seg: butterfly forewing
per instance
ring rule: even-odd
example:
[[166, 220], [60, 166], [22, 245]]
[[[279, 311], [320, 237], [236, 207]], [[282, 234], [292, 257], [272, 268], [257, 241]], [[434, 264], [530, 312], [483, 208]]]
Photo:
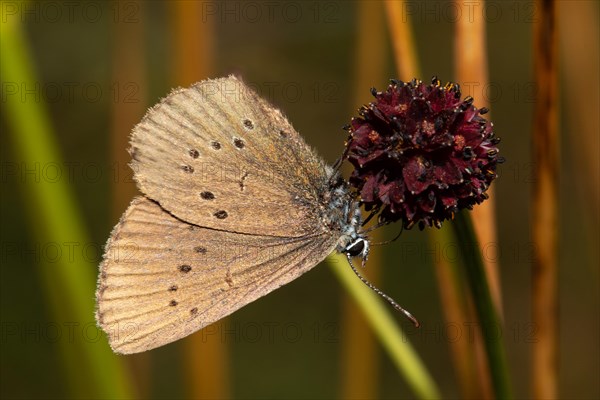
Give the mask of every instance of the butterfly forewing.
[[214, 322], [247, 304], [296, 278], [316, 265], [334, 249], [338, 238], [322, 234], [296, 238], [282, 238], [234, 233], [195, 226], [182, 221], [168, 213], [156, 203], [144, 197], [137, 197], [132, 203], [112, 233], [101, 268], [97, 296], [98, 302], [97, 319], [100, 325], [108, 334], [111, 347], [118, 353], [135, 353], [151, 349], [184, 337]]
[[175, 216], [185, 221], [199, 226], [244, 233], [289, 237], [297, 237], [322, 232], [323, 228], [315, 206], [319, 201], [319, 196], [327, 186], [326, 167], [278, 110], [273, 108], [235, 77], [200, 82], [187, 89], [177, 89], [149, 111], [140, 124], [134, 128], [131, 141], [132, 167], [141, 191]]

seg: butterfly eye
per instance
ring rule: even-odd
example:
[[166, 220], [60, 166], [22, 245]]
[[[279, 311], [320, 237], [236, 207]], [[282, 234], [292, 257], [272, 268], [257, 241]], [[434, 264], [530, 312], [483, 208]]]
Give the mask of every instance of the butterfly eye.
[[352, 257], [354, 257], [358, 256], [362, 254], [365, 248], [365, 240], [361, 238], [360, 238], [355, 241], [351, 243], [345, 248], [344, 252], [348, 255]]

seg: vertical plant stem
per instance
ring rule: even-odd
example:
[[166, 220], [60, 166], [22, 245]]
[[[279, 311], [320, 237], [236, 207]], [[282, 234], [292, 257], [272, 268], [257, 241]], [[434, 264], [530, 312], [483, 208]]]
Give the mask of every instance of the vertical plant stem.
[[361, 309], [392, 361], [417, 397], [423, 399], [436, 399], [440, 397], [438, 388], [426, 368], [391, 314], [391, 307], [358, 279], [351, 270], [344, 255], [336, 253], [327, 258], [327, 262], [340, 281]]
[[[140, 121], [147, 108], [147, 97], [146, 93], [147, 81], [144, 48], [144, 18], [140, 18], [136, 23], [120, 21], [114, 24], [113, 31], [113, 52], [112, 78], [116, 88], [114, 100], [111, 104], [111, 157], [116, 174], [112, 189], [112, 217], [116, 223], [137, 192], [133, 177], [133, 173], [129, 166], [130, 156], [128, 152], [129, 144], [129, 134], [136, 123]], [[138, 1], [136, 5], [138, 9], [144, 11], [144, 4]]]
[[[471, 96], [476, 99], [478, 107], [489, 107], [488, 100], [485, 95], [484, 91], [488, 83], [488, 73], [486, 43], [485, 0], [474, 3], [474, 13], [463, 13], [456, 23], [455, 45], [454, 54], [456, 73], [456, 80], [462, 87], [464, 96]], [[486, 256], [483, 260], [494, 303], [502, 319], [502, 309], [501, 288], [497, 264], [498, 254], [491, 254], [492, 250], [497, 248], [497, 244], [494, 186], [488, 188], [489, 199], [472, 210], [472, 218], [479, 243], [486, 247]], [[462, 7], [461, 0], [457, 0], [457, 7]], [[491, 119], [491, 114], [487, 114], [486, 118]]]
[[419, 76], [420, 72], [420, 68], [416, 51], [410, 20], [406, 12], [406, 2], [403, 0], [386, 0], [385, 3], [388, 26], [394, 52], [395, 64], [399, 75], [398, 78], [406, 81]]
[[[176, 1], [169, 3], [173, 32], [172, 80], [175, 85], [186, 87], [193, 83], [210, 77], [213, 72], [214, 52], [214, 28], [211, 17], [205, 20], [201, 19], [203, 2]], [[228, 343], [221, 340], [221, 335], [197, 333], [184, 340], [185, 375], [188, 396], [196, 399], [215, 398], [227, 398], [231, 396], [230, 390], [229, 351]], [[227, 318], [216, 323], [223, 326], [227, 323]]]
[[498, 316], [497, 310], [493, 302], [474, 229], [467, 211], [461, 211], [456, 217], [452, 224], [458, 241], [458, 245], [465, 268], [470, 290], [473, 296], [476, 310], [483, 335], [485, 348], [491, 374], [493, 388], [496, 399], [507, 399], [512, 397], [510, 387], [509, 378], [504, 347], [502, 339], [502, 324]]
[[[594, 240], [600, 236], [600, 164], [600, 118], [582, 118], [582, 116], [595, 115], [600, 108], [600, 37], [600, 2], [580, 2], [575, 5], [568, 2], [559, 2], [557, 11], [558, 25], [570, 27], [558, 31], [559, 39], [561, 72], [560, 77], [564, 80], [560, 90], [561, 103], [564, 107], [567, 123], [565, 130], [574, 134], [564, 135], [569, 144], [570, 158], [574, 164], [574, 171], [585, 171], [585, 173], [570, 174], [569, 178], [575, 181], [574, 185], [578, 190], [576, 197], [578, 204], [587, 217], [580, 222], [590, 240], [584, 246], [591, 262], [593, 276], [597, 281], [600, 263], [593, 260], [600, 260], [600, 249]], [[588, 43], [586, 52], [581, 52], [578, 43]], [[581, 93], [590, 93], [582, 102]], [[596, 91], [589, 91], [593, 87]], [[580, 143], [587, 143], [583, 147]]]
[[534, 64], [538, 95], [534, 111], [533, 142], [533, 154], [534, 176], [532, 206], [532, 222], [534, 246], [533, 285], [533, 321], [538, 333], [537, 340], [533, 344], [533, 396], [537, 398], [553, 399], [558, 397], [557, 383], [558, 379], [557, 366], [558, 331], [557, 314], [558, 310], [557, 295], [557, 284], [558, 256], [557, 252], [558, 232], [558, 181], [559, 161], [558, 111], [557, 47], [556, 2], [549, 0], [536, 0], [537, 17], [534, 24]]
[[[446, 224], [440, 229], [429, 229], [429, 244], [433, 249], [433, 254], [437, 254], [434, 260], [434, 266], [439, 288], [442, 308], [446, 323], [459, 326], [463, 325], [464, 321], [469, 321], [463, 285], [461, 285], [457, 263], [446, 258], [443, 249], [447, 249], [454, 238], [450, 225]], [[461, 397], [467, 399], [478, 399], [491, 397], [482, 395], [481, 384], [482, 379], [488, 380], [489, 372], [484, 358], [484, 366], [477, 365], [474, 355], [473, 338], [469, 338], [468, 335], [462, 335], [455, 340], [450, 341], [449, 345], [453, 363], [461, 392]], [[475, 336], [481, 341], [481, 335]], [[481, 378], [482, 373], [486, 378]], [[483, 369], [483, 373], [479, 372]]]
[[[133, 178], [133, 173], [129, 167], [130, 156], [127, 150], [129, 146], [129, 134], [134, 125], [141, 120], [147, 106], [146, 91], [147, 83], [145, 66], [144, 43], [144, 18], [138, 18], [136, 22], [124, 21], [120, 19], [112, 25], [112, 81], [116, 88], [111, 106], [110, 147], [111, 167], [115, 174], [111, 182], [112, 200], [110, 204], [111, 224], [116, 224], [122, 214], [137, 192]], [[140, 398], [146, 398], [150, 395], [152, 352], [145, 352], [124, 359], [136, 384], [137, 394]], [[144, 12], [144, 4], [138, 1], [135, 5], [139, 11]]]
[[[133, 397], [132, 387], [125, 369], [104, 340], [93, 340], [96, 336], [94, 316], [95, 268], [82, 254], [80, 250], [91, 243], [75, 198], [65, 180], [51, 181], [43, 178], [24, 185], [24, 201], [29, 208], [28, 213], [31, 217], [31, 230], [38, 244], [55, 243], [72, 250], [72, 257], [63, 256], [55, 263], [40, 263], [39, 275], [46, 290], [55, 324], [73, 328], [77, 334], [71, 343], [64, 334], [60, 342], [61, 358], [57, 363], [66, 363], [69, 372], [67, 378], [73, 397], [126, 398]], [[8, 96], [3, 104], [10, 135], [18, 159], [28, 168], [43, 167], [53, 165], [59, 168], [65, 164], [55, 139], [48, 113], [40, 99], [40, 93], [31, 93], [26, 99], [16, 96]], [[20, 17], [5, 18], [0, 24], [0, 46], [3, 52], [0, 60], [1, 81], [32, 89], [40, 85], [36, 77], [28, 43], [23, 33]]]
[[[478, 107], [490, 107], [484, 90], [487, 86], [488, 80], [487, 55], [486, 45], [485, 0], [473, 4], [473, 13], [463, 13], [455, 24], [454, 56], [456, 75], [456, 80], [463, 89], [463, 96], [471, 96], [476, 99]], [[486, 275], [494, 304], [502, 320], [502, 309], [501, 288], [498, 269], [497, 235], [496, 231], [494, 187], [490, 187], [486, 193], [491, 197], [482, 204], [474, 208], [472, 212], [472, 219], [478, 240], [482, 247], [486, 249], [483, 259]], [[490, 398], [492, 394], [490, 375], [485, 357], [482, 337], [477, 332], [473, 348], [477, 367], [475, 371], [477, 378], [476, 384], [481, 388], [480, 397]], [[456, 0], [457, 6], [462, 7], [462, 0]], [[492, 118], [490, 113], [487, 118]]]
[[209, 78], [214, 73], [215, 55], [215, 38], [213, 18], [203, 18], [203, 2], [192, 2], [182, 1], [169, 4], [174, 35], [172, 45], [173, 51], [172, 66], [172, 75], [176, 85], [187, 86], [198, 81]]
[[[349, 296], [345, 296], [342, 303], [341, 328], [344, 333], [341, 345], [342, 349], [340, 353], [341, 382], [340, 398], [378, 398], [378, 393], [380, 352], [373, 333], [364, 315], [357, 311]], [[357, 108], [370, 100], [370, 94], [366, 88], [372, 87], [385, 80], [384, 73], [386, 56], [385, 47], [386, 34], [385, 30], [383, 8], [381, 2], [358, 2], [356, 6], [357, 28], [355, 32], [356, 40], [356, 50], [352, 54], [352, 65], [356, 66], [353, 79], [355, 91], [353, 98], [352, 107]], [[379, 280], [382, 261], [382, 255], [380, 251], [371, 253], [366, 271], [367, 277], [376, 286]], [[378, 241], [379, 232], [374, 231], [370, 239]]]

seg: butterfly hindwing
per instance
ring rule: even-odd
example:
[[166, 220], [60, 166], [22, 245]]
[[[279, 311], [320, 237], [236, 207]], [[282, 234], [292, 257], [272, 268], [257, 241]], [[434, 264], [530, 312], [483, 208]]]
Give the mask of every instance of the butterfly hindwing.
[[299, 238], [282, 238], [234, 233], [195, 226], [182, 221], [168, 213], [156, 203], [144, 197], [137, 197], [132, 203], [111, 235], [101, 267], [97, 296], [97, 321], [108, 335], [111, 346], [117, 353], [135, 353], [158, 347], [184, 337], [228, 315], [234, 311], [296, 278], [316, 265], [334, 249], [337, 239], [329, 235], [316, 235]]

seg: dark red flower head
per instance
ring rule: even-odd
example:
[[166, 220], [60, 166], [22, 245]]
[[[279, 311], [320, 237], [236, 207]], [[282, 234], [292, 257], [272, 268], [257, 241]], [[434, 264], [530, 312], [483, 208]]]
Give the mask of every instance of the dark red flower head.
[[468, 97], [462, 100], [459, 85], [451, 83], [441, 86], [439, 80], [434, 77], [430, 86], [415, 80], [405, 83], [393, 79], [385, 92], [372, 91], [376, 100], [358, 111], [361, 117], [353, 118], [348, 128], [350, 136], [347, 142], [347, 158], [355, 168], [350, 178], [350, 183], [356, 190], [367, 211], [379, 212], [379, 222], [391, 222], [402, 220], [406, 229], [418, 224], [421, 229], [427, 226], [440, 227], [444, 219], [451, 219], [456, 211], [481, 203], [489, 196], [485, 193], [496, 174], [497, 163], [503, 161], [498, 155], [497, 143], [501, 140], [494, 136], [492, 123], [482, 117], [488, 110], [484, 108], [478, 109], [472, 105], [474, 98]]

